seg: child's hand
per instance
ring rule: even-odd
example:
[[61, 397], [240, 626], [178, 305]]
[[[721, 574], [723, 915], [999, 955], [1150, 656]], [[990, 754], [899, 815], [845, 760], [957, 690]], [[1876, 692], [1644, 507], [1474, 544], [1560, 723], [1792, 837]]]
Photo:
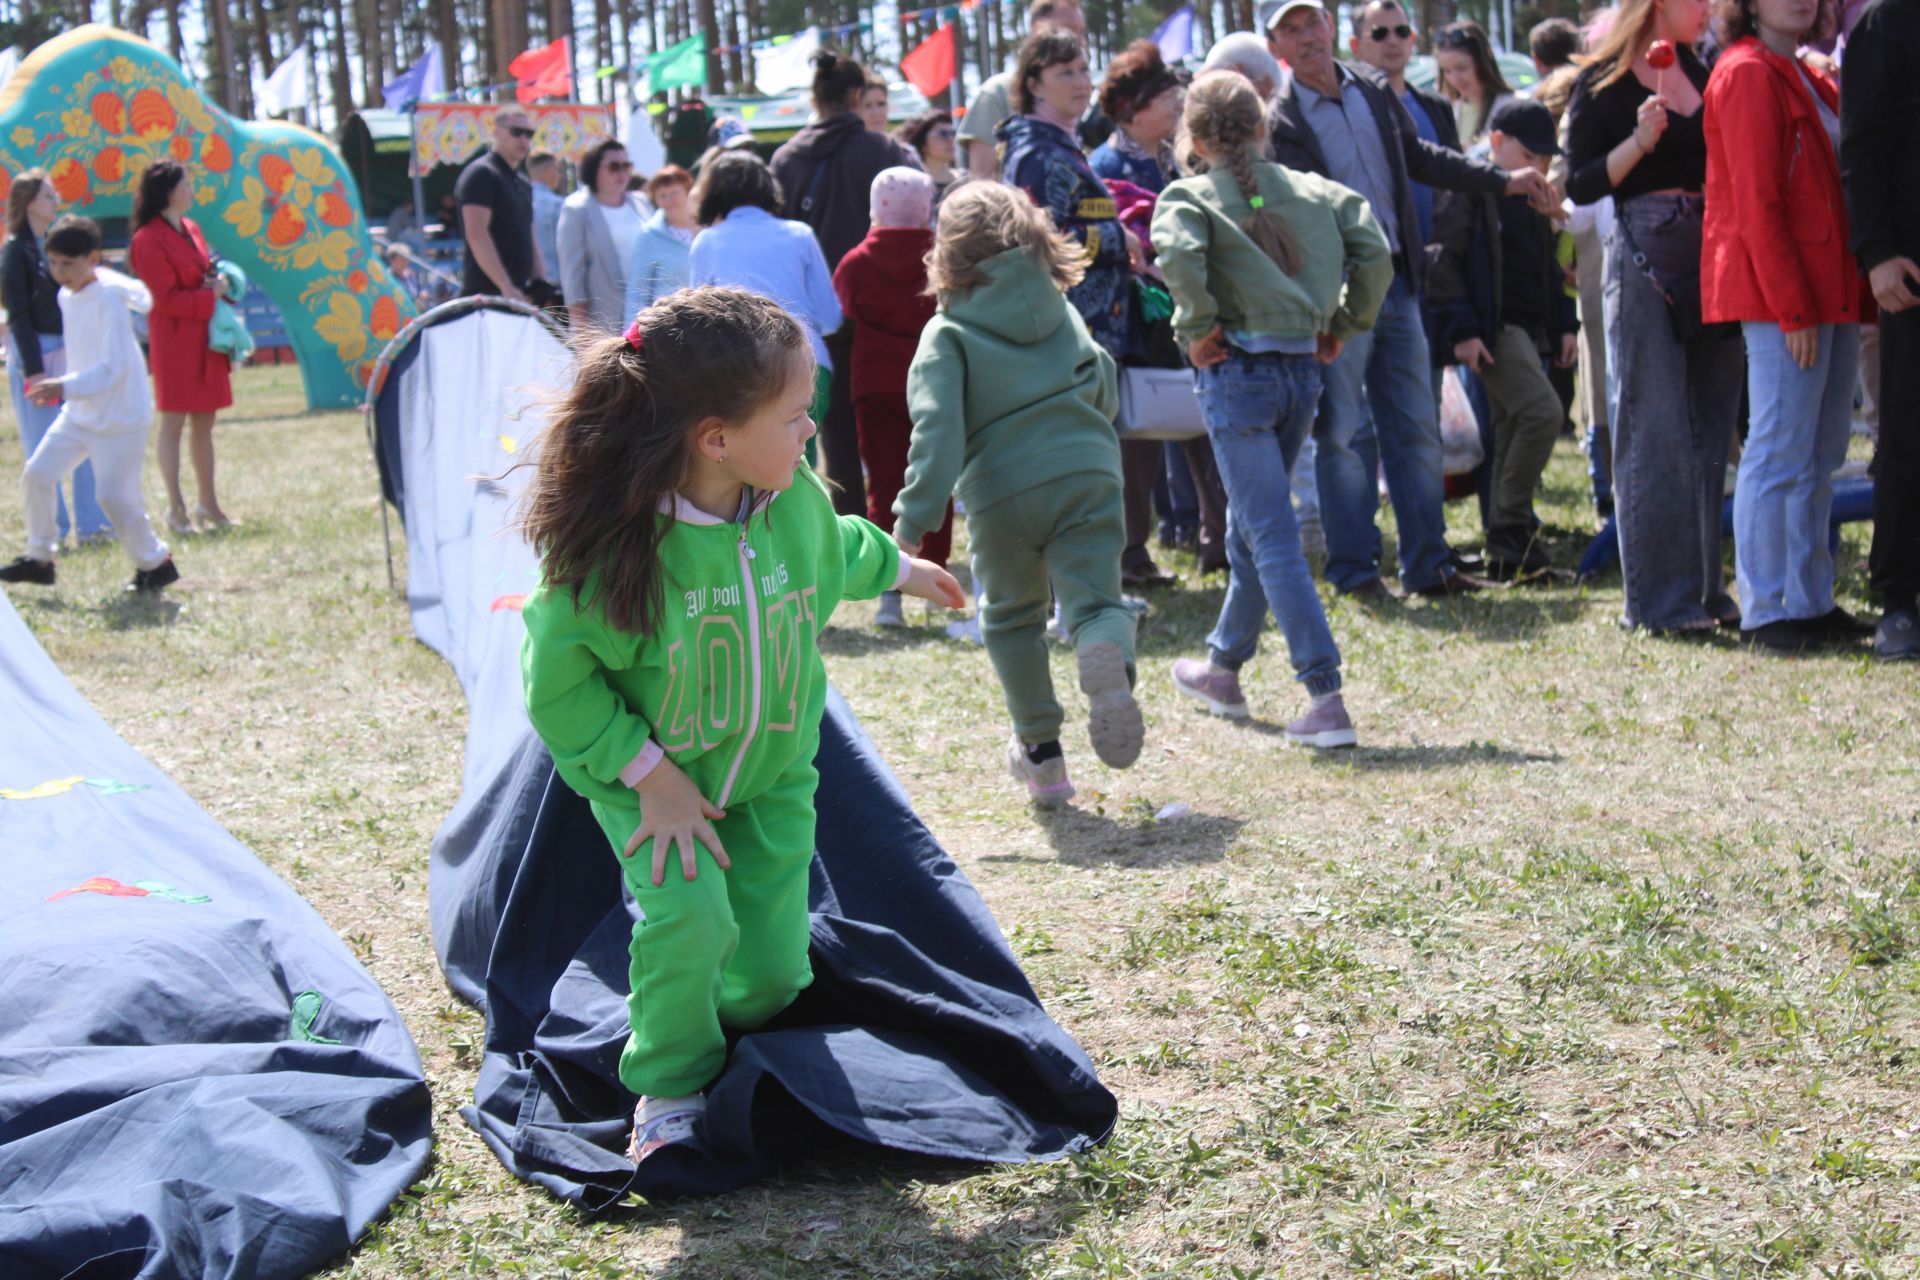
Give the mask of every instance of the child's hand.
[[25, 388], [29, 399], [34, 404], [44, 406], [53, 405], [59, 398], [59, 383], [43, 375], [35, 379], [29, 380]]
[[651, 874], [652, 885], [662, 886], [669, 849], [678, 846], [683, 877], [689, 881], [696, 879], [696, 837], [709, 851], [720, 869], [730, 869], [730, 861], [710, 822], [725, 817], [724, 811], [710, 804], [683, 771], [670, 760], [662, 759], [634, 789], [641, 799], [642, 820], [626, 846], [623, 857], [630, 858], [649, 837], [654, 840]]
[[921, 549], [922, 543], [918, 541], [910, 543], [904, 540], [896, 533], [894, 537], [897, 546], [904, 556], [911, 558], [916, 557]]
[[1577, 362], [1579, 341], [1577, 334], [1566, 334], [1561, 337], [1560, 348], [1555, 361], [1556, 367], [1563, 369], [1573, 368]]
[[1209, 333], [1189, 343], [1188, 352], [1190, 362], [1195, 369], [1204, 369], [1225, 361], [1227, 354], [1222, 327], [1216, 324]]
[[1317, 334], [1315, 357], [1318, 362], [1324, 365], [1330, 365], [1338, 359], [1344, 348], [1344, 340], [1330, 333]]
[[958, 610], [964, 609], [967, 603], [965, 595], [952, 575], [945, 569], [927, 560], [912, 558], [911, 571], [901, 589], [904, 593]]

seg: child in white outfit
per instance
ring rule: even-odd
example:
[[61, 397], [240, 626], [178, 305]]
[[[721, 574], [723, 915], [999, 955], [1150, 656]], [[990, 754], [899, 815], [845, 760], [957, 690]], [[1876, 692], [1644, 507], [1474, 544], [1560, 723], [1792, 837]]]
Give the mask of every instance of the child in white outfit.
[[85, 459], [93, 462], [98, 500], [137, 571], [129, 590], [152, 593], [179, 579], [167, 547], [155, 535], [145, 508], [140, 479], [153, 409], [147, 369], [134, 332], [129, 306], [150, 299], [143, 286], [99, 266], [100, 230], [90, 218], [64, 217], [50, 229], [44, 242], [51, 275], [62, 287], [58, 297], [66, 337], [69, 373], [32, 382], [27, 394], [43, 405], [64, 397], [61, 413], [26, 463], [22, 480], [28, 539], [27, 554], [0, 569], [0, 581], [51, 585], [55, 580], [54, 555], [58, 540], [55, 512], [55, 486]]

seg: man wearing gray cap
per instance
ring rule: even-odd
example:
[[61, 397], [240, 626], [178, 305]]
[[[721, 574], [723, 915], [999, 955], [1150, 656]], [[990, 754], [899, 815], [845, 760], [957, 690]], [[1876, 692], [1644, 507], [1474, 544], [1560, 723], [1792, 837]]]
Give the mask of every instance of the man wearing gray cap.
[[1460, 573], [1445, 539], [1442, 450], [1419, 299], [1425, 272], [1424, 247], [1410, 185], [1413, 180], [1446, 190], [1526, 196], [1544, 208], [1552, 202], [1545, 177], [1530, 168], [1509, 172], [1426, 141], [1378, 70], [1336, 61], [1333, 26], [1319, 0], [1280, 0], [1264, 13], [1269, 49], [1290, 68], [1269, 107], [1269, 156], [1284, 166], [1327, 176], [1366, 197], [1394, 253], [1396, 278], [1373, 331], [1352, 339], [1328, 369], [1315, 435], [1317, 476], [1328, 555], [1324, 574], [1340, 593], [1379, 600], [1390, 592], [1379, 576], [1381, 553], [1375, 473], [1382, 461], [1399, 531], [1400, 582], [1409, 593], [1439, 597], [1485, 585]]

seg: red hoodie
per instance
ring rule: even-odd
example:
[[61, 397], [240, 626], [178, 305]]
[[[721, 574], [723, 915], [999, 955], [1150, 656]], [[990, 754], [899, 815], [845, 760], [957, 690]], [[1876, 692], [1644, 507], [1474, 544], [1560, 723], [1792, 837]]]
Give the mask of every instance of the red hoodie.
[[845, 316], [855, 323], [852, 351], [851, 390], [854, 401], [873, 396], [905, 396], [908, 371], [924, 328], [934, 315], [937, 301], [926, 293], [927, 277], [924, 259], [933, 244], [931, 229], [874, 227], [841, 261], [832, 278]]

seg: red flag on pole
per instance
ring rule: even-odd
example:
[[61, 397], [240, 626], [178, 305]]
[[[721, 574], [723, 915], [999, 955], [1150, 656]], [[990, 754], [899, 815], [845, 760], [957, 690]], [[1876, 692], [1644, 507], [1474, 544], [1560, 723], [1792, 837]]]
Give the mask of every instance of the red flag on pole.
[[930, 98], [946, 89], [954, 77], [956, 38], [954, 23], [949, 22], [903, 57], [900, 63], [902, 73], [920, 92]]
[[564, 37], [546, 46], [527, 50], [513, 59], [507, 70], [517, 81], [516, 100], [524, 105], [543, 97], [571, 98], [573, 91], [573, 70], [569, 39]]

